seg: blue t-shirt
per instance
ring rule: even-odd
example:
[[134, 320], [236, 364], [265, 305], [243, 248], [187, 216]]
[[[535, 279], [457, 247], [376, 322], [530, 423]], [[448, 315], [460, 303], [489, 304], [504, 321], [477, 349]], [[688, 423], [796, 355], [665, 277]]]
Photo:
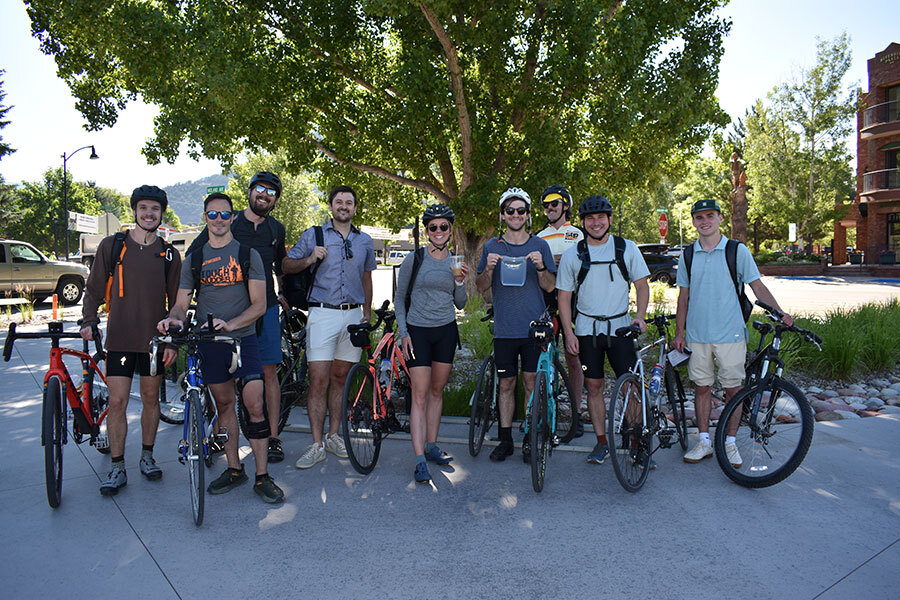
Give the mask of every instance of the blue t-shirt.
[[[494, 316], [494, 338], [502, 339], [527, 338], [531, 321], [540, 318], [546, 308], [543, 292], [538, 280], [538, 272], [534, 263], [529, 260], [526, 264], [526, 273], [524, 286], [506, 286], [501, 283], [501, 274], [502, 266], [499, 262], [492, 273], [492, 293]], [[512, 244], [502, 238], [491, 238], [484, 245], [476, 271], [479, 275], [486, 269], [487, 254], [492, 253], [513, 257], [523, 257], [537, 250], [541, 252], [544, 265], [552, 274], [557, 271], [548, 243], [532, 235], [523, 245]]]

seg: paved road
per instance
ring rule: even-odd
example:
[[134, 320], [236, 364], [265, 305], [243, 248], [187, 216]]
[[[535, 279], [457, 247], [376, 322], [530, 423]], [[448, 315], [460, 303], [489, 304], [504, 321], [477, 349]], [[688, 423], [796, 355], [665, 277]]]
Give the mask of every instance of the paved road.
[[[900, 579], [900, 419], [891, 416], [818, 424], [811, 452], [799, 470], [784, 483], [764, 490], [746, 490], [727, 481], [713, 461], [684, 465], [676, 449], [658, 453], [659, 466], [640, 493], [628, 494], [617, 484], [610, 464], [586, 465], [583, 452], [555, 452], [543, 494], [532, 491], [529, 471], [516, 456], [501, 465], [467, 455], [464, 424], [447, 424], [442, 430], [445, 448], [458, 458], [450, 467], [433, 468], [434, 486], [412, 483], [412, 452], [408, 442], [387, 440], [377, 468], [366, 478], [354, 472], [348, 461], [333, 457], [309, 471], [297, 471], [291, 463], [312, 440], [308, 433], [285, 433], [284, 441], [289, 460], [270, 469], [288, 497], [284, 505], [272, 509], [258, 500], [248, 484], [223, 496], [207, 497], [205, 523], [198, 529], [191, 523], [186, 470], [174, 459], [180, 428], [162, 425], [155, 452], [166, 474], [160, 482], [143, 481], [136, 467], [140, 447], [138, 402], [132, 402], [128, 418], [133, 431], [126, 446], [130, 483], [116, 498], [101, 498], [97, 486], [110, 461], [88, 446], [67, 445], [62, 505], [54, 511], [46, 505], [40, 432], [40, 390], [32, 377], [47, 354], [39, 341], [22, 341], [11, 363], [0, 363], [0, 425], [7, 434], [0, 439], [0, 528], [4, 545], [0, 570], [6, 598], [247, 598], [281, 596], [304, 598], [670, 598], [674, 599], [765, 598], [894, 599]], [[225, 467], [221, 457], [208, 475], [215, 476]], [[581, 451], [591, 442], [581, 437]]]

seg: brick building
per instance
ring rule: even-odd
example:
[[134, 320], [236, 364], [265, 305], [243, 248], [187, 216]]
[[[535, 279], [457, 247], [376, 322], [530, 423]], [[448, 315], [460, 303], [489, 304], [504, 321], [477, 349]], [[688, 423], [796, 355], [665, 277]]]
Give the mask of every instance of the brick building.
[[[846, 250], [846, 229], [854, 226], [857, 230], [857, 249], [865, 251], [864, 262], [870, 264], [894, 262], [900, 263], [900, 44], [894, 42], [868, 61], [868, 92], [861, 95], [861, 109], [857, 116], [857, 195], [850, 212], [842, 221], [835, 223], [834, 238], [834, 265], [848, 262]], [[889, 252], [895, 253], [893, 260]]]

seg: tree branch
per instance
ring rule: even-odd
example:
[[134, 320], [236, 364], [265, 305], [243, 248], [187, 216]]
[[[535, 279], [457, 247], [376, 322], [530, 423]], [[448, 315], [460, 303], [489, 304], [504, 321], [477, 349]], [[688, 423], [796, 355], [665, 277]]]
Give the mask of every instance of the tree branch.
[[457, 178], [449, 154], [445, 148], [438, 149], [438, 164], [440, 169], [443, 182], [443, 188], [451, 197], [457, 197], [459, 192]]
[[444, 51], [450, 76], [451, 88], [453, 92], [457, 111], [457, 116], [460, 133], [461, 147], [462, 179], [459, 192], [465, 191], [474, 181], [474, 175], [472, 163], [473, 146], [470, 116], [467, 108], [461, 72], [458, 59], [457, 51], [447, 33], [430, 7], [423, 2], [419, 2], [419, 6], [441, 45]]
[[[537, 64], [538, 55], [540, 47], [540, 41], [543, 37], [543, 23], [546, 16], [546, 0], [539, 0], [535, 7], [535, 14], [533, 25], [530, 29], [530, 42], [526, 55], [525, 66], [519, 86], [519, 92], [521, 93], [527, 90], [533, 82]], [[523, 107], [519, 106], [513, 109], [511, 116], [511, 124], [515, 132], [520, 132], [526, 120], [527, 112]]]

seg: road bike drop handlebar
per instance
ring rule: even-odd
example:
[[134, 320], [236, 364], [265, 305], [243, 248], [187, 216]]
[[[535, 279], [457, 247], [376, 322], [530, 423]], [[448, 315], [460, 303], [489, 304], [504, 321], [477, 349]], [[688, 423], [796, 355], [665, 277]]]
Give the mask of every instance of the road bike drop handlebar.
[[[48, 322], [48, 332], [17, 332], [16, 323], [9, 323], [8, 334], [4, 344], [3, 361], [9, 362], [16, 339], [42, 339], [47, 338], [52, 339], [52, 347], [58, 347], [60, 339], [81, 339], [80, 333], [63, 331], [63, 322], [59, 321]], [[91, 327], [93, 340], [97, 351], [92, 358], [97, 362], [106, 358], [102, 346], [102, 337], [97, 323], [93, 323]], [[84, 352], [88, 353], [88, 341], [84, 339]], [[81, 325], [83, 320], [79, 319], [76, 324]]]
[[348, 332], [352, 334], [356, 332], [371, 332], [377, 330], [378, 327], [387, 320], [394, 318], [394, 312], [388, 309], [390, 302], [389, 300], [385, 300], [380, 308], [372, 310], [379, 319], [374, 324], [362, 323], [347, 325]]
[[[812, 343], [821, 351], [822, 339], [810, 330], [800, 328], [795, 325], [787, 326], [783, 321], [784, 313], [756, 299], [756, 304], [762, 308], [768, 315], [771, 319], [777, 323], [776, 328], [782, 331], [790, 331], [796, 333], [801, 336], [808, 342]], [[754, 322], [754, 327], [762, 333], [764, 329], [771, 330], [763, 326], [757, 326], [758, 322]]]
[[232, 360], [229, 369], [229, 373], [233, 373], [242, 366], [241, 353], [241, 343], [239, 338], [215, 333], [213, 322], [213, 315], [209, 314], [205, 325], [209, 333], [202, 333], [200, 329], [204, 326], [197, 322], [191, 323], [182, 334], [182, 326], [173, 325], [169, 327], [166, 335], [156, 336], [151, 340], [150, 357], [150, 376], [156, 376], [158, 369], [157, 359], [158, 355], [158, 347], [159, 343], [180, 346], [195, 343], [206, 342], [229, 343], [232, 347]]

